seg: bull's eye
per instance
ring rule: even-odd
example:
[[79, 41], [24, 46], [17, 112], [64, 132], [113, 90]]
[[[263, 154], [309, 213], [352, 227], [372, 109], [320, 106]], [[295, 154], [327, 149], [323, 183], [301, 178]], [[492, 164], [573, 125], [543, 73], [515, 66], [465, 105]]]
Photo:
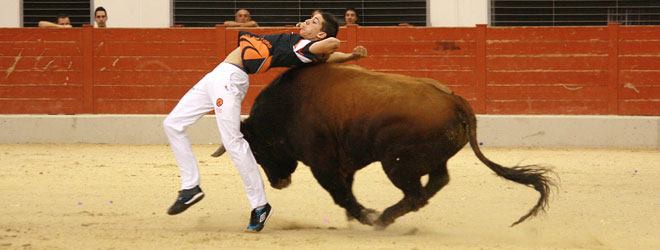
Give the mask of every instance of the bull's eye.
[[399, 162], [400, 161], [400, 157], [398, 157], [394, 160], [397, 162]]

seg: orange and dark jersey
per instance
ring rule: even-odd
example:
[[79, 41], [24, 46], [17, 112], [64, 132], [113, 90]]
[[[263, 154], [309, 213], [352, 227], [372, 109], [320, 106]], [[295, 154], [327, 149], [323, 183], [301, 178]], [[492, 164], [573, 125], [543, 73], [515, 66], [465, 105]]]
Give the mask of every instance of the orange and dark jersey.
[[304, 39], [299, 35], [294, 33], [286, 34], [258, 35], [243, 31], [239, 31], [239, 44], [243, 65], [248, 74], [252, 74], [266, 71], [271, 68], [276, 67], [290, 67], [318, 61], [320, 58], [309, 51], [310, 46], [315, 42]]

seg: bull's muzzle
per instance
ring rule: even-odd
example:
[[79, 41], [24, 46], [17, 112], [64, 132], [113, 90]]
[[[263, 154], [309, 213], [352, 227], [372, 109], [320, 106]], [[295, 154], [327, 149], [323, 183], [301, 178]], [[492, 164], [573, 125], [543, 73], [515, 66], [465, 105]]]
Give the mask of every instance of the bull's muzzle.
[[272, 187], [276, 189], [282, 189], [288, 187], [291, 183], [291, 176], [287, 177], [289, 178], [281, 179], [277, 180], [275, 183], [271, 182], [271, 187]]

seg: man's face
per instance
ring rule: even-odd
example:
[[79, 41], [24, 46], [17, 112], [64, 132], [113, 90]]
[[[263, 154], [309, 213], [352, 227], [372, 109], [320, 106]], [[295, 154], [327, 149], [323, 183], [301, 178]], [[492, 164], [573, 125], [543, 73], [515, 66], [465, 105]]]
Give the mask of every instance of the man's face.
[[237, 11], [235, 15], [235, 21], [239, 23], [245, 23], [251, 21], [250, 13], [246, 10], [242, 9], [242, 10]]
[[99, 28], [100, 27], [106, 27], [107, 17], [106, 12], [104, 11], [96, 11], [95, 16], [95, 20]]
[[312, 17], [301, 24], [299, 34], [305, 39], [314, 41], [316, 40], [320, 40], [326, 37], [327, 35], [325, 32], [321, 31], [324, 20], [321, 14], [317, 14]]
[[57, 24], [60, 25], [71, 25], [71, 23], [69, 17], [61, 17], [63, 18], [58, 18], [57, 20]]
[[346, 24], [356, 24], [357, 20], [357, 15], [354, 11], [350, 10], [347, 10], [345, 14], [345, 20]]

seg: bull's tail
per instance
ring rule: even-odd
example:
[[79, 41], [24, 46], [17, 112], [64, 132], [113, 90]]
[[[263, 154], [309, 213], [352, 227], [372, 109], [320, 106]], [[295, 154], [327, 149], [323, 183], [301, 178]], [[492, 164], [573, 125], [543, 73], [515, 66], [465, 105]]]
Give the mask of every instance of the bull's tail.
[[508, 180], [516, 182], [533, 188], [539, 192], [540, 196], [535, 206], [526, 214], [521, 217], [510, 226], [514, 226], [526, 220], [527, 218], [535, 216], [540, 212], [545, 212], [548, 205], [548, 200], [551, 187], [555, 186], [554, 180], [548, 176], [554, 173], [548, 168], [537, 165], [530, 165], [516, 166], [508, 168], [493, 162], [483, 155], [479, 147], [477, 139], [477, 130], [476, 117], [471, 107], [467, 101], [461, 97], [457, 96], [462, 103], [462, 108], [466, 116], [467, 125], [467, 130], [469, 134], [469, 142], [471, 147], [478, 159], [486, 165], [499, 176]]

